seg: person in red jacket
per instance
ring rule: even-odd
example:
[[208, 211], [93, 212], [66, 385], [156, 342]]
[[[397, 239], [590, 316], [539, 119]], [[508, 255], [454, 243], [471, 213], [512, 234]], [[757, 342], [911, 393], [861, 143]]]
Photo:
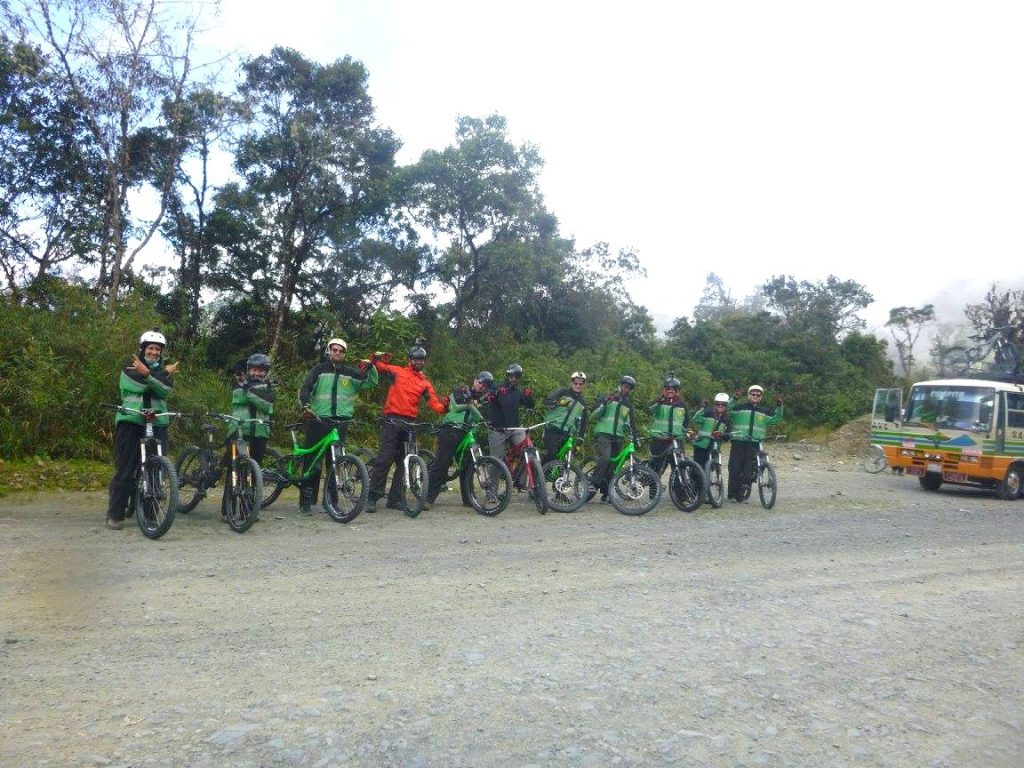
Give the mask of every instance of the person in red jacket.
[[405, 432], [400, 422], [416, 422], [419, 413], [420, 401], [425, 399], [431, 410], [440, 415], [445, 413], [447, 407], [437, 396], [433, 386], [423, 373], [427, 353], [423, 347], [416, 345], [408, 351], [408, 366], [390, 365], [390, 355], [379, 352], [374, 353], [371, 361], [378, 373], [391, 375], [394, 380], [389, 389], [383, 408], [383, 418], [379, 435], [379, 449], [370, 474], [370, 485], [367, 512], [375, 512], [377, 499], [383, 497], [388, 473], [393, 464], [396, 469], [387, 496], [387, 508], [402, 509], [401, 502], [402, 485], [404, 481], [403, 457], [399, 453]]

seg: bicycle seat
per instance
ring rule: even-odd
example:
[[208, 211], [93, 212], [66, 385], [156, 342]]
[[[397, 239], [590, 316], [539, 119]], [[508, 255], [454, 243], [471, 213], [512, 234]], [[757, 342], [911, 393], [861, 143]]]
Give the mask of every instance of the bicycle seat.
[[216, 426], [209, 424], [203, 424], [201, 427], [202, 430], [211, 433], [216, 431]]

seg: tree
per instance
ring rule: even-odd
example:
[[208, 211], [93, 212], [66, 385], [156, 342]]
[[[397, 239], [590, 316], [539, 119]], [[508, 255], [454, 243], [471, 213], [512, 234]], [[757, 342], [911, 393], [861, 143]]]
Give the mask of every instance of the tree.
[[726, 289], [721, 277], [711, 271], [706, 277], [705, 286], [701, 298], [695, 308], [693, 317], [695, 321], [719, 321], [729, 314], [737, 311], [737, 304], [730, 292]]
[[1012, 326], [1019, 331], [1024, 330], [1024, 290], [1009, 289], [1000, 293], [997, 284], [993, 283], [986, 294], [983, 301], [977, 304], [968, 304], [965, 308], [965, 314], [976, 334], [983, 334], [991, 329]]
[[935, 313], [933, 304], [928, 304], [920, 308], [904, 306], [890, 309], [889, 320], [886, 324], [893, 338], [901, 369], [905, 377], [910, 379], [915, 360], [913, 349], [924, 327], [935, 322]]
[[763, 287], [768, 307], [781, 315], [789, 326], [827, 335], [828, 338], [837, 340], [849, 333], [863, 328], [866, 322], [855, 314], [873, 303], [873, 298], [862, 285], [851, 280], [842, 281], [831, 274], [824, 283], [797, 282], [790, 276], [773, 277]]

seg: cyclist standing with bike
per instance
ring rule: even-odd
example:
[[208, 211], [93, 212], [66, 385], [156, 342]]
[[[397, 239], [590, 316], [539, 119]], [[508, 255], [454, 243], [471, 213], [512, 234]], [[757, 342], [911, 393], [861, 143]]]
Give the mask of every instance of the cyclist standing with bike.
[[[490, 394], [486, 401], [488, 415], [490, 423], [495, 429], [488, 429], [489, 454], [500, 460], [504, 459], [509, 443], [515, 447], [527, 439], [526, 432], [515, 429], [522, 426], [519, 414], [520, 407], [533, 408], [535, 404], [532, 388], [519, 389], [519, 384], [523, 376], [523, 367], [514, 363], [508, 366], [504, 383]], [[517, 487], [523, 488], [523, 477], [515, 477]]]
[[693, 460], [703, 468], [707, 463], [712, 445], [714, 440], [727, 440], [733, 424], [727, 410], [732, 400], [727, 393], [721, 392], [716, 394], [713, 403], [695, 414], [691, 420], [691, 424], [697, 431], [694, 440]]
[[[167, 338], [155, 328], [140, 335], [139, 352], [133, 355], [132, 363], [121, 370], [119, 381], [121, 405], [130, 408], [162, 413], [167, 411], [167, 399], [173, 389], [172, 376], [177, 372], [178, 362], [166, 366], [162, 360]], [[108, 507], [105, 523], [106, 527], [113, 530], [122, 529], [133, 490], [135, 476], [139, 463], [139, 443], [145, 434], [145, 421], [141, 415], [119, 412], [115, 418], [115, 434], [114, 453], [115, 473], [108, 486]], [[166, 453], [168, 417], [158, 417], [154, 424], [154, 432], [163, 445]]]
[[[483, 417], [477, 406], [480, 400], [487, 392], [487, 382], [493, 380], [493, 375], [486, 371], [482, 371], [474, 379], [472, 386], [461, 385], [454, 390], [451, 396], [442, 400], [447, 406], [447, 411], [442, 418], [436, 442], [434, 459], [429, 466], [429, 491], [423, 509], [428, 510], [435, 501], [446, 481], [448, 468], [452, 461], [455, 451], [465, 434], [464, 429], [471, 428], [482, 421]], [[465, 482], [460, 477], [460, 486], [463, 506], [471, 506]], [[467, 470], [472, 468], [467, 464]]]
[[[306, 420], [305, 447], [312, 447], [336, 427], [343, 446], [347, 432], [348, 422], [352, 417], [358, 393], [375, 386], [379, 379], [377, 370], [367, 361], [361, 361], [357, 367], [346, 363], [347, 343], [340, 338], [332, 338], [327, 345], [328, 359], [311, 370], [300, 388], [299, 399]], [[321, 468], [318, 463], [310, 477], [310, 481], [304, 486], [300, 500], [300, 514], [312, 515], [312, 504], [318, 498]]]
[[651, 438], [649, 465], [660, 478], [669, 457], [668, 453], [672, 446], [672, 438], [677, 438], [681, 441], [685, 439], [686, 430], [690, 422], [688, 410], [679, 395], [681, 386], [680, 381], [672, 375], [664, 380], [662, 394], [648, 405], [647, 410], [652, 416], [652, 423], [650, 428]]
[[[746, 402], [735, 404], [728, 412], [732, 422], [727, 498], [737, 502], [742, 501], [742, 486], [748, 484], [754, 472], [759, 445], [767, 433], [767, 428], [782, 421], [784, 414], [783, 397], [776, 397], [777, 407], [773, 409], [762, 404], [764, 389], [756, 384], [748, 387], [748, 398]], [[743, 393], [738, 389], [735, 394], [737, 401]]]
[[617, 455], [622, 449], [624, 436], [635, 433], [631, 395], [637, 383], [633, 376], [623, 375], [620, 380], [619, 389], [600, 399], [595, 409], [589, 416], [593, 420], [597, 446], [597, 459], [590, 481], [592, 488], [589, 495], [590, 500], [600, 489], [602, 502], [608, 502], [608, 486], [611, 455]]
[[241, 382], [236, 381], [232, 394], [232, 406], [231, 415], [238, 419], [263, 419], [264, 423], [250, 422], [244, 430], [244, 435], [249, 445], [249, 456], [259, 464], [265, 456], [270, 430], [269, 418], [273, 415], [276, 394], [268, 380], [271, 362], [268, 355], [261, 353], [254, 353], [246, 361], [247, 374]]
[[570, 378], [571, 386], [560, 388], [548, 395], [543, 402], [546, 411], [544, 419], [548, 422], [544, 435], [545, 454], [542, 460], [545, 464], [556, 459], [561, 447], [570, 434], [582, 435], [586, 433], [588, 409], [582, 392], [588, 378], [583, 371], [574, 371]]
[[414, 422], [418, 416], [421, 399], [425, 399], [431, 410], [440, 415], [446, 412], [446, 406], [437, 396], [433, 386], [423, 372], [427, 356], [426, 349], [417, 345], [408, 350], [409, 363], [405, 366], [391, 365], [389, 353], [375, 352], [372, 357], [372, 364], [376, 372], [390, 374], [394, 380], [388, 391], [383, 408], [383, 420], [380, 428], [378, 453], [370, 474], [370, 486], [367, 512], [376, 512], [376, 501], [384, 496], [388, 472], [395, 464], [395, 473], [388, 493], [387, 508], [403, 510], [401, 499], [404, 474], [399, 448], [403, 441], [403, 428], [394, 419]]

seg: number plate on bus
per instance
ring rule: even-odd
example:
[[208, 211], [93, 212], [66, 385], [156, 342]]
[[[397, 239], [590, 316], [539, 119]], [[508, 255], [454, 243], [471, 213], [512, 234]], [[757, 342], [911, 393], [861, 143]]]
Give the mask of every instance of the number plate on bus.
[[941, 464], [936, 462], [929, 462], [927, 466], [927, 472], [934, 472], [938, 473], [942, 471]]
[[950, 482], [967, 482], [967, 474], [960, 472], [947, 471], [943, 473], [943, 480]]

